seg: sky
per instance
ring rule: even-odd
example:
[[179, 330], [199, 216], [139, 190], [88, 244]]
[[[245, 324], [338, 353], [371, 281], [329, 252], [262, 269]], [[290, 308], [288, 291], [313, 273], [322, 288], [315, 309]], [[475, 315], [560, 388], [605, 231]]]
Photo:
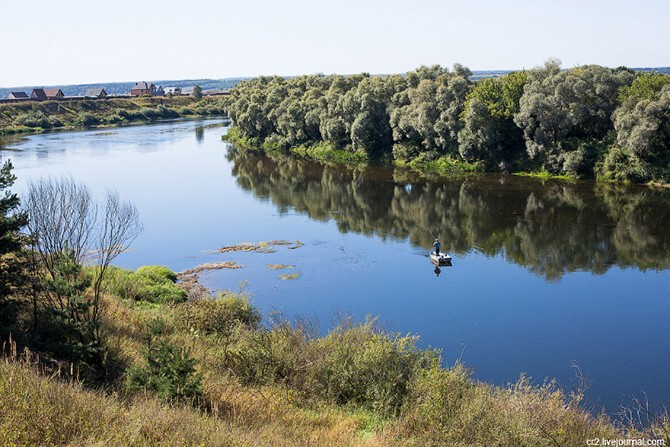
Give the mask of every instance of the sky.
[[0, 6], [0, 87], [150, 80], [248, 77], [260, 75], [291, 75], [321, 73], [404, 73], [423, 65], [460, 63], [473, 70], [533, 68], [552, 58], [561, 60], [564, 68], [587, 64], [637, 67], [670, 66], [670, 1], [666, 0], [346, 0], [243, 0], [231, 1], [197, 0], [182, 1], [170, 0], [4, 0]]

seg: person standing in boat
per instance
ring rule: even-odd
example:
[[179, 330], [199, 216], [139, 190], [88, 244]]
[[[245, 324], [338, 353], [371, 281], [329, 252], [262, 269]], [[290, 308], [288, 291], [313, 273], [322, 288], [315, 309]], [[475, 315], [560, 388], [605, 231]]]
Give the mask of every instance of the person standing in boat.
[[440, 252], [440, 244], [439, 239], [436, 238], [434, 243], [433, 246], [435, 251], [435, 255], [438, 256], [439, 256]]

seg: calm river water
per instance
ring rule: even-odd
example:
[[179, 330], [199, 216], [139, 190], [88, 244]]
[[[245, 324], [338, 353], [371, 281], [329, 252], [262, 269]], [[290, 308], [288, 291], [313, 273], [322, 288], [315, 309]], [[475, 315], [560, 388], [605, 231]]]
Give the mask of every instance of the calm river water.
[[[186, 121], [104, 130], [43, 134], [2, 141], [1, 157], [12, 159], [18, 179], [14, 189], [22, 193], [31, 178], [69, 175], [100, 193], [113, 188], [137, 205], [146, 231], [116, 263], [133, 269], [145, 264], [164, 264], [177, 271], [208, 262], [237, 261], [243, 269], [209, 271], [200, 276], [207, 288], [245, 290], [267, 318], [274, 312], [317, 319], [323, 332], [341, 315], [362, 319], [371, 314], [390, 330], [421, 335], [422, 345], [442, 348], [447, 365], [461, 359], [478, 379], [501, 385], [516, 380], [522, 372], [538, 383], [550, 376], [566, 387], [577, 387], [577, 366], [589, 385], [586, 402], [595, 409], [604, 406], [611, 412], [646, 393], [653, 404], [670, 403], [670, 361], [668, 323], [670, 303], [670, 191], [539, 180], [494, 175], [449, 179], [428, 179], [384, 168], [351, 169], [295, 160], [237, 153], [219, 137], [226, 131], [221, 120]], [[454, 256], [453, 266], [436, 271], [427, 256], [434, 235], [441, 237], [443, 248]], [[271, 240], [290, 241], [292, 245], [274, 245], [269, 252], [213, 252], [222, 246]], [[271, 270], [267, 264], [287, 264], [295, 267], [284, 270]], [[296, 280], [280, 280], [282, 273], [300, 273]]]

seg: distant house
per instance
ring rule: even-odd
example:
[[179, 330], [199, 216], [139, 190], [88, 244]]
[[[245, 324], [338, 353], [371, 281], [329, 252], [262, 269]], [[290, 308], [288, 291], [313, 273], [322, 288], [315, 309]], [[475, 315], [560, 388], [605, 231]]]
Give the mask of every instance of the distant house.
[[24, 92], [10, 92], [8, 96], [8, 99], [27, 99], [30, 97]]
[[163, 90], [165, 90], [165, 94], [170, 94], [170, 93], [174, 96], [178, 96], [182, 95], [182, 89], [179, 87], [167, 87]]
[[33, 89], [30, 98], [42, 101], [47, 100], [48, 98], [44, 89], [38, 88], [40, 89]]
[[158, 86], [154, 94], [156, 96], [164, 96], [165, 94], [165, 92], [162, 86]]
[[65, 96], [61, 89], [45, 89], [44, 91], [48, 99], [61, 99]]
[[155, 95], [156, 91], [156, 86], [152, 83], [148, 83], [143, 81], [135, 84], [135, 85], [131, 90], [131, 95], [134, 96], [151, 95], [151, 96]]
[[194, 87], [186, 87], [182, 89], [181, 88], [182, 95], [188, 96], [192, 96]]
[[103, 98], [108, 96], [107, 93], [104, 88], [88, 88], [85, 93], [85, 97], [90, 98]]

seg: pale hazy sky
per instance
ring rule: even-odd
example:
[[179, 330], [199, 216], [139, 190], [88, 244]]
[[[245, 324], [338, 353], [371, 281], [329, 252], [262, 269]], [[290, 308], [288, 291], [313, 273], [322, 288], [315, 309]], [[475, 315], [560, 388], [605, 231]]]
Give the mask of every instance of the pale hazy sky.
[[451, 65], [458, 62], [474, 70], [532, 68], [551, 58], [559, 58], [565, 67], [593, 63], [609, 66], [670, 66], [670, 0], [383, 0], [249, 0], [227, 1], [201, 0], [180, 1], [172, 0], [2, 0], [0, 7], [0, 87], [168, 79], [219, 78], [276, 74], [287, 75], [314, 73], [401, 73], [425, 64]]

